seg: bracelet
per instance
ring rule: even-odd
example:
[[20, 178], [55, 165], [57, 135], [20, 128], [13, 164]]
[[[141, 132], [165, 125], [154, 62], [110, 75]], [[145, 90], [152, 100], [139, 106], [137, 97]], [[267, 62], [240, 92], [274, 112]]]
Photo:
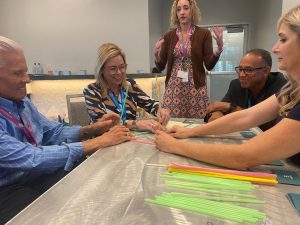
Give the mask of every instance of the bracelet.
[[135, 120], [133, 120], [131, 126], [131, 130], [138, 130], [137, 123], [136, 125], [137, 121]]

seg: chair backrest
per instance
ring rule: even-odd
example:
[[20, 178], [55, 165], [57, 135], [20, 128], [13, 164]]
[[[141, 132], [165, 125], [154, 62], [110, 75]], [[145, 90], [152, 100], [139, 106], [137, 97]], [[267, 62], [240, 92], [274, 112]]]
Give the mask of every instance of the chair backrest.
[[69, 121], [70, 125], [79, 125], [84, 126], [89, 124], [90, 123], [90, 119], [88, 114], [87, 111], [86, 105], [84, 99], [84, 95], [82, 94], [69, 94], [71, 95], [66, 95], [66, 97], [68, 112]]
[[[166, 77], [158, 77], [157, 79], [153, 78], [152, 81], [152, 98], [156, 100], [160, 100], [162, 104], [164, 92], [165, 92], [165, 81]], [[159, 88], [157, 87], [159, 84]], [[160, 99], [157, 98], [161, 97], [160, 98]]]

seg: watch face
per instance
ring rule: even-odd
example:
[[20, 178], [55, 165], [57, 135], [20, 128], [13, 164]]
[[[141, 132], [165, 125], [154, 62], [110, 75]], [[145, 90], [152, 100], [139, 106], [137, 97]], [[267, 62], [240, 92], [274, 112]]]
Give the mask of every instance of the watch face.
[[133, 120], [132, 122], [131, 129], [133, 130], [137, 130], [136, 120]]

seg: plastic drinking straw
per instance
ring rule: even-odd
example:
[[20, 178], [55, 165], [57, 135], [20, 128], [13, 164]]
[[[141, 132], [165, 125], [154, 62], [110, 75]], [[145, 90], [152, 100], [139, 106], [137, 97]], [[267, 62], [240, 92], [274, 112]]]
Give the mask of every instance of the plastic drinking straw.
[[270, 178], [276, 179], [278, 175], [274, 174], [263, 173], [251, 172], [240, 171], [234, 170], [216, 169], [211, 168], [195, 167], [186, 165], [182, 165], [173, 163], [170, 163], [168, 167], [168, 169], [181, 169], [188, 170], [201, 171], [214, 172], [230, 174], [239, 175], [251, 176], [255, 177]]
[[[260, 217], [265, 216], [265, 213], [259, 212], [259, 211], [255, 209], [237, 205], [235, 205], [227, 203], [222, 203], [214, 201], [211, 202], [212, 205], [221, 206], [226, 206], [229, 211], [232, 209], [237, 209], [242, 210], [239, 212], [243, 213], [256, 214]], [[171, 198], [189, 200], [191, 204], [195, 203], [200, 201], [205, 202], [205, 201], [210, 202], [210, 200], [201, 199], [201, 197], [191, 195], [187, 194], [174, 192], [169, 192], [171, 193], [163, 193], [162, 196], [166, 196]]]
[[211, 188], [201, 188], [186, 186], [178, 184], [167, 183], [166, 186], [175, 188], [180, 189], [184, 189], [198, 192], [202, 192], [209, 193], [215, 195], [222, 195], [235, 196], [244, 197], [255, 198], [255, 196], [250, 196], [246, 194], [241, 194], [233, 192], [225, 192], [220, 190], [216, 190]]
[[201, 199], [196, 199], [177, 197], [173, 195], [163, 195], [155, 198], [154, 200], [150, 199], [144, 200], [149, 203], [158, 204], [172, 207], [195, 212], [212, 216], [237, 222], [247, 222], [254, 223], [261, 219], [265, 217], [265, 215], [255, 210], [249, 208], [231, 205], [226, 203], [222, 203], [209, 200]]
[[229, 212], [236, 209], [239, 209], [239, 213], [249, 214], [253, 214], [256, 216], [261, 217], [265, 216], [265, 214], [255, 209], [250, 208], [236, 205], [225, 203], [221, 203], [219, 202], [202, 199], [196, 198], [191, 198], [191, 196], [190, 195], [187, 199], [186, 194], [171, 192], [173, 193], [163, 193], [159, 198], [163, 197], [171, 198], [171, 200], [176, 201], [184, 199], [188, 201], [190, 205], [196, 204], [200, 202], [207, 203], [215, 207], [216, 211], [220, 206], [226, 206], [226, 208], [221, 210]]
[[210, 200], [226, 202], [232, 202], [245, 203], [262, 204], [266, 202], [261, 200], [251, 198], [247, 198], [227, 197], [214, 196], [202, 195], [182, 194], [184, 193], [171, 192], [170, 194], [178, 196], [183, 196], [189, 198], [197, 198]]
[[252, 188], [241, 186], [223, 185], [222, 183], [218, 184], [197, 183], [193, 182], [181, 182], [167, 181], [164, 183], [172, 185], [179, 185], [184, 187], [201, 188], [211, 189], [218, 190], [238, 191], [240, 191], [249, 192], [253, 190]]
[[274, 185], [278, 183], [277, 180], [268, 178], [264, 178], [248, 176], [228, 174], [223, 173], [209, 172], [193, 171], [189, 170], [175, 169], [169, 169], [170, 172], [174, 172], [173, 171], [182, 173], [199, 175], [201, 176], [220, 177], [220, 178], [229, 179], [242, 180], [249, 181], [253, 183], [269, 185]]
[[161, 109], [161, 105], [160, 90], [160, 86], [158, 82], [157, 74], [155, 74], [156, 84], [156, 88], [158, 100], [159, 106], [159, 111]]
[[151, 145], [155, 145], [155, 143], [153, 142], [144, 141], [136, 139], [130, 141], [133, 142], [144, 144]]
[[180, 189], [184, 189], [198, 192], [206, 193], [214, 195], [224, 195], [241, 197], [250, 198], [256, 198], [256, 196], [249, 194], [245, 194], [234, 192], [229, 192], [228, 190], [224, 191], [210, 189], [204, 188], [199, 188], [189, 187], [173, 184], [166, 183], [166, 186]]
[[[161, 109], [161, 105], [160, 90], [160, 86], [158, 82], [157, 74], [155, 74], [156, 84], [156, 88], [158, 101], [159, 107], [158, 111], [162, 110]], [[160, 129], [161, 124], [160, 117], [157, 119], [159, 119], [158, 124], [158, 129]]]
[[218, 184], [219, 183], [231, 185], [236, 184], [244, 185], [248, 185], [251, 187], [252, 187], [251, 183], [248, 181], [235, 180], [229, 179], [221, 178], [206, 176], [201, 176], [193, 174], [187, 174], [175, 172], [171, 173], [165, 173], [161, 174], [161, 177], [166, 178], [170, 178], [192, 181], [210, 183], [214, 183]]
[[249, 176], [237, 175], [221, 173], [211, 172], [192, 171], [178, 169], [174, 169], [176, 170], [171, 170], [171, 172], [177, 172], [189, 174], [193, 174], [205, 176], [220, 177], [228, 178], [232, 179], [245, 180], [253, 181], [264, 182], [268, 183], [269, 182], [273, 184], [277, 183], [277, 180], [272, 178], [264, 178]]
[[129, 87], [127, 84], [126, 88], [125, 97], [124, 101], [122, 105], [122, 108], [120, 120], [122, 120], [122, 116], [124, 112], [126, 102], [128, 95], [128, 91]]
[[252, 186], [254, 185], [247, 181], [244, 181], [247, 183], [242, 183], [234, 182], [237, 180], [232, 180], [214, 177], [210, 177], [187, 174], [190, 176], [186, 176], [181, 174], [176, 174], [172, 176], [170, 176], [167, 174], [161, 174], [161, 177], [167, 179], [173, 179], [188, 182], [193, 182], [194, 184], [195, 185], [200, 183], [204, 184], [215, 185], [220, 185], [220, 184], [228, 186], [229, 188], [232, 187], [232, 188], [237, 187], [243, 187], [243, 188], [251, 190], [255, 188], [257, 186]]

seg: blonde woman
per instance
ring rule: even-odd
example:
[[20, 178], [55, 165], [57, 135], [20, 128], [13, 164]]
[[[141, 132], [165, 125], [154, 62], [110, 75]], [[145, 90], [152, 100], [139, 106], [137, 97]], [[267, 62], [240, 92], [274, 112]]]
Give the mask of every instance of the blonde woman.
[[205, 75], [204, 64], [207, 70], [212, 70], [216, 64], [223, 49], [223, 30], [217, 27], [213, 28], [214, 36], [217, 42], [218, 48], [216, 53], [213, 53], [212, 41], [212, 37], [209, 30], [197, 26], [200, 22], [201, 18], [200, 11], [195, 0], [174, 0], [171, 12], [171, 27], [176, 27], [168, 32], [156, 43], [155, 50], [155, 61], [157, 69], [163, 71], [167, 63], [166, 86], [163, 102], [163, 107], [169, 109], [172, 117], [183, 118], [204, 118], [208, 104], [208, 98]]
[[[148, 130], [154, 132], [154, 129], [158, 126], [158, 122], [154, 120], [136, 120], [137, 107], [143, 108], [146, 111], [154, 116], [158, 116], [162, 125], [166, 125], [169, 119], [169, 111], [164, 109], [159, 110], [159, 103], [148, 96], [138, 85], [133, 79], [126, 79], [126, 72], [127, 66], [125, 53], [116, 45], [112, 43], [107, 43], [100, 46], [98, 50], [98, 54], [97, 65], [95, 71], [96, 82], [88, 85], [83, 91], [88, 112], [92, 122], [95, 122], [108, 113], [115, 113], [119, 114], [125, 126], [131, 129], [144, 130]], [[125, 98], [127, 86], [128, 88], [128, 96]]]
[[[289, 81], [282, 89], [278, 95], [274, 95], [262, 102], [250, 108], [230, 114], [205, 125], [190, 129], [177, 126], [170, 129], [168, 134], [157, 130], [156, 137], [156, 145], [160, 150], [185, 156], [209, 163], [236, 169], [245, 169], [269, 162], [294, 156], [296, 163], [300, 165], [299, 155], [300, 149], [300, 48], [300, 5], [291, 10], [280, 18], [278, 24], [278, 40], [274, 46], [273, 51], [277, 56], [279, 69], [285, 71]], [[279, 116], [283, 119], [275, 126], [256, 137], [240, 145], [198, 144], [178, 140], [173, 137], [179, 138], [194, 137], [212, 134], [222, 134], [251, 128], [272, 120]]]

